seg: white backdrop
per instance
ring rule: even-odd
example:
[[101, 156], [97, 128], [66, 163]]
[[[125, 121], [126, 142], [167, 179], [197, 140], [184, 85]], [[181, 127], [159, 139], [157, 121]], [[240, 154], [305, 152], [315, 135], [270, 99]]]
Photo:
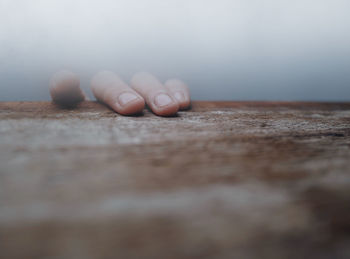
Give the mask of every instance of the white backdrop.
[[48, 77], [55, 71], [62, 68], [72, 69], [81, 75], [83, 87], [88, 88], [89, 79], [97, 71], [103, 69], [114, 70], [127, 80], [134, 71], [147, 70], [157, 75], [163, 80], [169, 77], [180, 77], [189, 83], [193, 98], [198, 99], [209, 99], [316, 100], [350, 100], [350, 0], [212, 0], [90, 0], [0, 0], [0, 100], [40, 100], [49, 98], [46, 90]]

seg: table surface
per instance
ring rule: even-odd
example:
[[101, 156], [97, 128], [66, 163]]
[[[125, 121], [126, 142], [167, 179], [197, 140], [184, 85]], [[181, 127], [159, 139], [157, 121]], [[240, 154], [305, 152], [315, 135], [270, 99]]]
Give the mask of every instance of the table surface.
[[141, 115], [132, 117], [120, 116], [97, 102], [85, 102], [73, 109], [64, 109], [47, 102], [1, 102], [0, 107], [0, 258], [253, 258], [350, 258], [350, 103], [268, 102], [193, 102], [191, 110], [181, 112], [175, 117], [163, 118], [155, 116], [147, 110]]

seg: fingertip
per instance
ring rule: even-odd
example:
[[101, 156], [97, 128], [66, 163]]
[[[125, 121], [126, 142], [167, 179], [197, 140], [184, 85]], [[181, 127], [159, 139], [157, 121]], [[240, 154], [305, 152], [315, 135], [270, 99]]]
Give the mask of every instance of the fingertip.
[[175, 99], [175, 98], [168, 93], [166, 92], [161, 92], [154, 95], [153, 100], [153, 104], [151, 108], [153, 112], [157, 115], [162, 116], [171, 116], [176, 114], [179, 109], [179, 104]]
[[111, 71], [100, 71], [92, 78], [91, 83], [91, 88], [96, 98], [107, 105], [116, 112], [123, 115], [131, 115], [141, 113], [145, 106], [145, 102], [143, 98], [135, 91], [126, 84], [118, 75]]
[[67, 70], [63, 70], [55, 73], [51, 78], [49, 84], [50, 94], [53, 102], [57, 103], [57, 104], [70, 106], [71, 105], [75, 105], [80, 102], [85, 100], [85, 96], [84, 92], [80, 89], [80, 80], [78, 76], [72, 72]]
[[143, 98], [139, 96], [134, 93], [129, 92], [126, 92], [119, 94], [115, 103], [115, 111], [123, 115], [131, 115], [138, 114], [142, 112], [145, 106], [145, 102]]
[[172, 92], [172, 94], [177, 101], [179, 105], [179, 110], [183, 110], [188, 108], [190, 105], [190, 100], [188, 96], [184, 92], [180, 90], [181, 91]]
[[191, 103], [189, 90], [187, 85], [182, 81], [178, 79], [168, 79], [164, 84], [165, 86], [176, 100], [177, 101], [179, 105], [179, 109], [182, 110], [189, 108]]
[[151, 74], [147, 72], [139, 72], [134, 74], [130, 82], [132, 88], [142, 96], [153, 113], [159, 116], [171, 116], [176, 114], [179, 109], [179, 104], [175, 98], [164, 86], [158, 79], [158, 78]]

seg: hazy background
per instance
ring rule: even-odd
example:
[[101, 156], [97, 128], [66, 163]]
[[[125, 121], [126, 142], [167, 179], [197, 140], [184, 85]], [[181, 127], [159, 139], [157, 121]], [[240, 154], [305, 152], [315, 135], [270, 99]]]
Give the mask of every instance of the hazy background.
[[88, 89], [90, 79], [95, 72], [102, 69], [107, 69], [117, 71], [125, 80], [129, 80], [131, 74], [141, 70], [147, 70], [159, 76], [162, 80], [172, 77], [182, 78], [190, 85], [193, 99], [260, 100], [350, 100], [350, 0], [344, 0], [176, 0], [78, 0], [0, 0], [0, 100], [44, 100], [49, 98], [47, 87], [50, 75], [57, 70], [64, 68], [71, 69], [81, 76], [82, 86]]

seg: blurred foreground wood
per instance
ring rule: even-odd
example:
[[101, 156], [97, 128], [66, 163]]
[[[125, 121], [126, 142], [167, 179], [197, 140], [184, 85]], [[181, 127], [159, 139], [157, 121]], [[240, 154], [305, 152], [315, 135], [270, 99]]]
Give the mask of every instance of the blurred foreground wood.
[[62, 109], [48, 102], [0, 102], [0, 258], [72, 258], [76, 259], [103, 258], [314, 258], [350, 258], [350, 103], [226, 102], [195, 102], [191, 110], [170, 118], [159, 118], [147, 111], [142, 116], [122, 117], [96, 102], [85, 102], [74, 109]]

